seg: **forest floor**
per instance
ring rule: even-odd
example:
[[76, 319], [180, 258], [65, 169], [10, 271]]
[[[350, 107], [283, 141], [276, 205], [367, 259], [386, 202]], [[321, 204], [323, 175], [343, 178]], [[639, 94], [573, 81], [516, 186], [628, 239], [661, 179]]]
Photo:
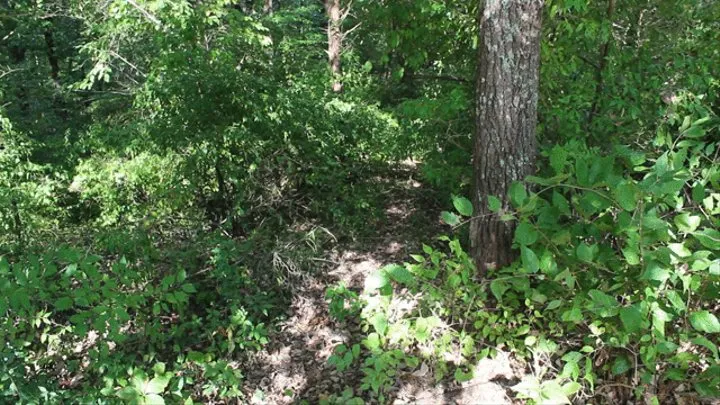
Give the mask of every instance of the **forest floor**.
[[[351, 321], [340, 323], [329, 316], [325, 292], [327, 287], [342, 282], [351, 290], [361, 293], [366, 277], [386, 265], [406, 261], [411, 253], [422, 252], [422, 245], [443, 232], [439, 218], [440, 209], [432, 191], [419, 181], [416, 166], [407, 163], [378, 182], [379, 192], [388, 197], [384, 202], [384, 218], [373, 232], [375, 236], [336, 243], [318, 262], [322, 267], [311, 276], [303, 278], [293, 290], [293, 295], [287, 318], [270, 338], [270, 343], [252, 359], [247, 369], [246, 393], [253, 403], [282, 404], [298, 403], [304, 399], [313, 404], [333, 393], [337, 394], [349, 387], [358, 395], [362, 377], [358, 366], [340, 374], [328, 361], [337, 345], [359, 343], [363, 335], [359, 325]], [[463, 384], [436, 384], [432, 372], [425, 363], [416, 371], [410, 371], [400, 376], [389, 394], [396, 404], [410, 403], [421, 404], [446, 404], [511, 403], [512, 395], [508, 387], [517, 383], [526, 369], [507, 354], [502, 353], [494, 359], [484, 359], [474, 379]]]

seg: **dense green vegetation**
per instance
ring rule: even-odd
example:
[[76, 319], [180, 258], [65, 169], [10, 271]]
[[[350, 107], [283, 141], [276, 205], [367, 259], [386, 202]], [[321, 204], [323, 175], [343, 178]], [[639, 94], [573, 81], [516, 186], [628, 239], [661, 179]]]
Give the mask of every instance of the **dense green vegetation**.
[[[543, 12], [537, 120], [538, 156], [535, 175], [510, 185], [507, 196], [490, 196], [483, 202], [496, 217], [515, 226], [513, 250], [518, 259], [481, 277], [469, 249], [468, 225], [474, 218], [472, 148], [475, 120], [479, 3], [455, 0], [340, 1], [340, 21], [319, 1], [185, 0], [0, 0], [0, 403], [262, 403], [265, 393], [247, 384], [254, 356], [274, 345], [300, 291], [325, 278], [332, 252], [368, 243], [381, 232], [401, 232], [387, 210], [388, 201], [406, 201], [398, 210], [425, 212], [438, 223], [411, 223], [410, 233], [421, 242], [396, 263], [383, 262], [358, 284], [321, 285], [331, 327], [360, 326], [358, 331], [333, 347], [326, 364], [343, 378], [343, 389], [314, 397], [289, 387], [280, 394], [287, 403], [391, 403], [403, 376], [428, 371], [436, 384], [459, 384], [473, 379], [477, 362], [505, 350], [526, 367], [526, 375], [508, 384], [518, 401], [534, 403], [634, 402], [673, 403], [673, 390], [703, 402], [720, 398], [720, 5], [712, 0], [683, 1], [547, 0]], [[341, 71], [329, 68], [327, 26], [342, 32]], [[420, 206], [399, 183], [422, 184]], [[622, 393], [607, 397], [607, 387], [620, 387]]]

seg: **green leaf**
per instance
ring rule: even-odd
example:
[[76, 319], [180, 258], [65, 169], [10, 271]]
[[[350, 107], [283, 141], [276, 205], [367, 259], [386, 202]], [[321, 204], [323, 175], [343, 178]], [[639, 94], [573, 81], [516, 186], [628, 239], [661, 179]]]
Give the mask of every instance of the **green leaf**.
[[617, 357], [614, 362], [611, 369], [613, 375], [618, 375], [622, 374], [626, 372], [632, 368], [632, 364], [629, 359], [624, 355], [620, 355], [622, 356]]
[[626, 261], [629, 265], [633, 266], [637, 265], [641, 263], [638, 249], [635, 246], [631, 247], [629, 246], [621, 250]]
[[589, 173], [589, 168], [586, 159], [577, 159], [575, 166], [575, 172], [576, 178], [578, 185], [585, 187], [590, 186]]
[[669, 165], [668, 152], [666, 152], [660, 156], [656, 161], [654, 168], [658, 176], [661, 176], [665, 174], [669, 169]]
[[692, 252], [685, 246], [684, 242], [682, 243], [671, 243], [667, 245], [668, 249], [676, 256], [680, 258], [686, 258], [691, 256]]
[[141, 393], [135, 387], [129, 386], [119, 390], [116, 394], [116, 396], [124, 400], [124, 401], [133, 402], [137, 401], [141, 397]]
[[460, 383], [465, 382], [472, 380], [473, 376], [473, 371], [471, 370], [467, 372], [464, 372], [461, 368], [457, 368], [455, 371], [454, 376], [456, 381]]
[[696, 330], [707, 333], [720, 333], [720, 323], [715, 315], [706, 310], [694, 312], [690, 316], [690, 323]]
[[363, 340], [363, 342], [368, 349], [374, 352], [380, 349], [381, 344], [380, 337], [378, 334], [373, 332], [368, 335], [366, 339]]
[[59, 311], [63, 311], [72, 308], [73, 304], [73, 302], [72, 298], [68, 297], [63, 297], [55, 301], [54, 305], [55, 309]]
[[367, 277], [365, 281], [365, 292], [373, 292], [377, 290], [381, 289], [389, 284], [389, 281], [387, 273], [381, 270], [379, 270]]
[[612, 297], [599, 290], [594, 289], [589, 291], [593, 306], [592, 311], [602, 317], [608, 317], [615, 316], [617, 312], [618, 303], [616, 299]]
[[642, 275], [641, 275], [640, 279], [645, 280], [650, 280], [659, 282], [663, 282], [670, 278], [671, 274], [669, 269], [668, 269], [657, 261], [651, 261], [647, 263], [646, 268]]
[[552, 198], [552, 202], [553, 206], [557, 208], [562, 214], [568, 215], [571, 213], [569, 203], [565, 197], [561, 194], [554, 190]]
[[692, 126], [683, 132], [683, 136], [690, 138], [699, 138], [704, 136], [706, 132], [705, 129], [702, 128], [698, 126]]
[[491, 291], [495, 297], [498, 301], [501, 301], [503, 293], [506, 291], [510, 288], [507, 283], [503, 280], [496, 279], [491, 282], [490, 287]]
[[614, 195], [621, 208], [627, 211], [632, 211], [636, 208], [638, 190], [637, 186], [633, 183], [629, 181], [624, 181], [617, 186], [614, 190]]
[[561, 316], [561, 320], [565, 322], [578, 323], [582, 321], [583, 319], [582, 313], [581, 309], [577, 307], [574, 307], [569, 310], [565, 311]]
[[496, 213], [500, 211], [502, 207], [502, 203], [500, 199], [494, 196], [488, 196], [488, 207], [491, 212], [495, 212]]
[[515, 240], [518, 244], [526, 246], [534, 244], [538, 238], [538, 233], [532, 224], [525, 222], [521, 222], [517, 227], [515, 234]]
[[527, 192], [523, 183], [519, 182], [513, 182], [509, 189], [509, 194], [511, 203], [517, 208], [522, 206], [526, 200], [528, 196]]
[[592, 262], [594, 256], [594, 252], [596, 245], [590, 246], [582, 242], [576, 249], [576, 254], [579, 260], [586, 262]]
[[421, 317], [416, 320], [414, 327], [415, 337], [418, 341], [423, 342], [427, 341], [431, 336], [433, 330], [439, 323], [439, 318], [432, 316], [428, 317]]
[[473, 213], [473, 206], [470, 200], [464, 197], [458, 196], [452, 196], [453, 204], [456, 210], [462, 215], [467, 217], [471, 217]]
[[715, 250], [720, 250], [720, 231], [710, 228], [706, 228], [701, 231], [695, 232], [693, 234], [698, 240], [701, 244], [707, 248]]
[[620, 311], [620, 318], [625, 329], [629, 333], [633, 333], [641, 329], [643, 319], [643, 315], [639, 309], [635, 304], [631, 306], [622, 308]]
[[442, 211], [444, 212], [441, 212], [441, 217], [442, 221], [448, 225], [453, 226], [459, 225], [461, 221], [459, 216], [451, 212], [446, 211]]
[[385, 335], [388, 329], [388, 321], [387, 316], [383, 313], [377, 313], [370, 318], [370, 323], [378, 334], [381, 336]]
[[165, 405], [165, 400], [160, 395], [154, 394], [149, 394], [147, 395], [146, 395], [144, 400], [142, 403], [146, 405]]
[[523, 266], [528, 272], [533, 273], [537, 272], [539, 269], [539, 261], [537, 255], [530, 249], [524, 246], [521, 246], [521, 257]]
[[674, 222], [677, 227], [681, 232], [690, 233], [695, 231], [698, 227], [700, 225], [701, 219], [699, 216], [688, 214], [690, 213], [683, 213], [674, 217]]
[[153, 367], [153, 371], [158, 374], [164, 374], [166, 370], [166, 367], [165, 363], [161, 362], [157, 362]]
[[554, 300], [550, 302], [546, 308], [547, 310], [551, 310], [559, 308], [562, 304], [562, 301], [560, 300]]
[[171, 374], [167, 373], [169, 374], [159, 375], [149, 381], [145, 386], [143, 390], [145, 394], [158, 394], [163, 392], [169, 383]]
[[686, 306], [684, 301], [680, 295], [674, 290], [670, 290], [666, 292], [666, 296], [668, 300], [676, 311], [681, 312], [685, 310]]
[[569, 397], [577, 393], [582, 387], [579, 383], [575, 382], [570, 382], [562, 386], [562, 389], [565, 395]]
[[567, 161], [568, 155], [567, 150], [563, 147], [559, 145], [555, 145], [551, 150], [549, 159], [551, 166], [558, 175], [564, 173], [565, 165]]
[[541, 399], [540, 403], [547, 404], [569, 404], [571, 403], [562, 386], [558, 382], [553, 380], [549, 380], [542, 383], [540, 395]]
[[704, 336], [697, 336], [690, 341], [699, 346], [707, 348], [713, 355], [716, 360], [720, 358], [717, 346]]
[[672, 342], [668, 341], [664, 341], [657, 344], [657, 349], [658, 353], [663, 354], [670, 354], [676, 351], [679, 346], [676, 344]]
[[396, 264], [392, 265], [388, 265], [381, 270], [388, 274], [391, 279], [401, 284], [407, 285], [412, 284], [415, 280], [413, 274], [404, 267]]
[[699, 203], [703, 201], [705, 197], [705, 188], [701, 183], [697, 183], [693, 188], [691, 193], [692, 199], [694, 202]]

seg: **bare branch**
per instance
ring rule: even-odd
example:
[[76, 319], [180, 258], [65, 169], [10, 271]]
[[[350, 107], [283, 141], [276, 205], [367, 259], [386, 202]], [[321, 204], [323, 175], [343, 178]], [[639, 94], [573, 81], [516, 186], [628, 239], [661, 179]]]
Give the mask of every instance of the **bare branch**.
[[412, 77], [417, 79], [451, 81], [463, 83], [471, 83], [472, 81], [468, 79], [452, 75], [442, 75], [420, 74], [413, 74]]
[[349, 35], [352, 32], [358, 28], [362, 25], [362, 23], [358, 23], [358, 24], [346, 31], [342, 34], [343, 39]]
[[7, 68], [9, 69], [5, 71], [0, 73], [0, 79], [4, 78], [6, 76], [10, 75], [10, 74], [25, 70], [26, 69], [15, 69]]
[[341, 15], [340, 20], [341, 22], [345, 20], [348, 16], [352, 9], [352, 7], [353, 1], [351, 0], [347, 5]]
[[129, 66], [139, 74], [143, 77], [146, 77], [146, 74], [140, 70], [137, 66], [133, 64], [125, 58], [116, 52], [112, 50], [109, 50], [109, 53]]
[[159, 27], [162, 27], [162, 24], [160, 20], [144, 9], [134, 0], [126, 0], [127, 2], [139, 11], [149, 20], [155, 24]]

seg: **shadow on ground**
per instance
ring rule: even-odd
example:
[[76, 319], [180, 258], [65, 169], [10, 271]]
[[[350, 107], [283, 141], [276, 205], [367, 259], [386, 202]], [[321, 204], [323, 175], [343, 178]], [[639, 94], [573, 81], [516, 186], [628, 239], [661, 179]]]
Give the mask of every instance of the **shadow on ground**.
[[[253, 358], [247, 370], [245, 390], [253, 403], [282, 404], [298, 403], [304, 400], [312, 404], [350, 387], [358, 394], [361, 377], [359, 369], [350, 370], [341, 374], [327, 362], [337, 345], [360, 342], [362, 334], [359, 325], [351, 322], [340, 324], [329, 317], [325, 293], [327, 287], [341, 282], [356, 292], [361, 292], [366, 277], [385, 265], [407, 261], [410, 254], [422, 251], [422, 244], [448, 229], [443, 229], [438, 218], [442, 205], [434, 192], [419, 181], [416, 165], [405, 164], [383, 176], [372, 179], [382, 197], [382, 215], [371, 235], [350, 240], [341, 239], [317, 261], [319, 267], [314, 275], [297, 281], [300, 285], [295, 288], [287, 319], [272, 337], [270, 344]], [[431, 373], [414, 372], [401, 379], [391, 394], [397, 403], [440, 404], [509, 403], [505, 387], [493, 381], [499, 378], [514, 379], [508, 361], [487, 359], [486, 373], [460, 387], [446, 388], [435, 383]]]

